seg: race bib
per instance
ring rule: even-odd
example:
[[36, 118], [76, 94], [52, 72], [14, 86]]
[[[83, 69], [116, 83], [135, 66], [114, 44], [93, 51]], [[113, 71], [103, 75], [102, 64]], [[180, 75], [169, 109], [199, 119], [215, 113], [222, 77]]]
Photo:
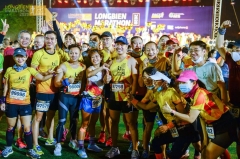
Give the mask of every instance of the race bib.
[[102, 98], [97, 98], [99, 99], [93, 99], [92, 102], [92, 108], [96, 108], [100, 106], [102, 102]]
[[50, 102], [46, 101], [48, 102], [42, 101], [38, 101], [36, 104], [36, 110], [39, 111], [43, 112], [47, 112], [50, 106]]
[[230, 111], [235, 118], [238, 118], [239, 116], [239, 108], [230, 108]]
[[208, 126], [210, 125], [206, 126], [206, 130], [209, 138], [212, 139], [216, 138], [215, 137], [214, 133], [214, 129], [213, 126]]
[[113, 83], [112, 86], [112, 92], [123, 92], [124, 90], [124, 84], [122, 83]]
[[173, 138], [179, 137], [179, 135], [176, 127], [172, 128], [171, 127], [170, 131]]
[[70, 84], [68, 87], [68, 92], [71, 93], [78, 93], [80, 91], [81, 85], [80, 83], [75, 83], [77, 84]]
[[21, 100], [25, 100], [26, 96], [26, 92], [27, 93], [25, 90], [21, 90], [11, 89], [10, 92], [10, 98], [13, 99]]

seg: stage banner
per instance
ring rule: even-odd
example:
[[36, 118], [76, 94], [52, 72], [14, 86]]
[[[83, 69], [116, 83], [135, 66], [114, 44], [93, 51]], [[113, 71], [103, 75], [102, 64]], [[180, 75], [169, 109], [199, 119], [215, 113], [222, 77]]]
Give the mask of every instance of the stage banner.
[[[49, 10], [52, 12], [57, 12], [58, 14], [57, 20], [66, 24], [78, 20], [87, 24], [91, 25], [92, 28], [100, 26], [111, 28], [117, 28], [122, 27], [133, 32], [137, 32], [143, 28], [147, 28], [153, 32], [157, 32], [160, 30], [167, 33], [180, 32], [192, 32], [206, 36], [211, 35], [212, 30], [213, 6], [198, 7], [200, 6], [189, 6], [187, 7], [152, 7], [148, 8], [142, 7], [125, 7], [88, 8], [50, 8]], [[126, 28], [130, 27], [130, 29]]]

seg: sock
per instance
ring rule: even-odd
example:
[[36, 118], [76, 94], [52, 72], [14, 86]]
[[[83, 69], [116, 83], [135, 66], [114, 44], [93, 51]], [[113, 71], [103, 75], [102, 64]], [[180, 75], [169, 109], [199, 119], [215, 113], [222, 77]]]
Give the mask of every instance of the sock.
[[79, 149], [80, 149], [84, 148], [84, 140], [78, 140]]
[[13, 137], [14, 128], [10, 129], [12, 130], [7, 129], [6, 134], [6, 142], [8, 147], [12, 146], [14, 135]]
[[27, 146], [28, 149], [32, 149], [33, 147], [33, 139], [32, 132], [30, 131], [28, 132], [24, 132], [24, 136]]
[[94, 145], [95, 143], [95, 138], [94, 137], [90, 137], [89, 139], [89, 143], [90, 145]]
[[163, 159], [163, 154], [162, 153], [160, 154], [156, 154], [155, 152], [155, 158], [158, 159]]

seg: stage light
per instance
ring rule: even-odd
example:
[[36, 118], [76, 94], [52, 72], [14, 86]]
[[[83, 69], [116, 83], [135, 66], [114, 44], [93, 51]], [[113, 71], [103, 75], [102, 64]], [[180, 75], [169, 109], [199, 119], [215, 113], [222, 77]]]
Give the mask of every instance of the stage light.
[[231, 0], [231, 5], [235, 5], [235, 0]]
[[121, 0], [117, 0], [117, 3], [121, 3], [122, 1]]
[[196, 0], [196, 3], [200, 3], [202, 1], [200, 0]]
[[69, 1], [68, 0], [64, 0], [64, 3], [69, 3]]
[[167, 1], [172, 2], [174, 0], [169, 0]]
[[84, 2], [85, 5], [87, 2], [87, 0], [82, 1]]
[[137, 1], [138, 0], [130, 0], [130, 3], [131, 5], [135, 5]]
[[107, 3], [107, 1], [105, 0], [101, 0], [102, 3]]
[[144, 1], [142, 0], [137, 0], [141, 3]]
[[191, 2], [193, 0], [187, 0]]
[[152, 0], [153, 4], [156, 5], [157, 5], [160, 0]]
[[95, 0], [96, 3], [100, 3], [100, 0]]
[[90, 6], [92, 6], [94, 2], [94, 0], [88, 0]]
[[128, 3], [128, 0], [124, 0], [124, 3]]
[[150, 0], [145, 0], [145, 2], [150, 2]]
[[177, 4], [181, 1], [179, 0], [174, 0], [174, 3]]
[[187, 1], [185, 0], [181, 0], [185, 2]]
[[62, 0], [58, 0], [58, 3], [62, 3]]
[[166, 2], [168, 0], [163, 0], [161, 1]]
[[114, 0], [108, 0], [109, 5], [112, 6], [114, 4]]
[[77, 0], [77, 3], [81, 3], [81, 0]]

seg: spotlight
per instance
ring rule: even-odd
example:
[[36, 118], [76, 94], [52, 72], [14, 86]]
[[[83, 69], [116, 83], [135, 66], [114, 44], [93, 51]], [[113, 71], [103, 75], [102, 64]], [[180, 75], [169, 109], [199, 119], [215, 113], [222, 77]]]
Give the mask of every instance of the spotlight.
[[96, 3], [100, 3], [100, 0], [95, 0]]
[[156, 5], [158, 4], [159, 0], [152, 0], [153, 4]]
[[202, 1], [200, 0], [196, 0], [196, 3], [200, 3]]
[[130, 0], [131, 5], [135, 5], [137, 1], [138, 0]]
[[181, 0], [185, 2], [187, 1], [185, 0]]
[[84, 2], [85, 5], [87, 2], [87, 0], [82, 1]]
[[101, 0], [102, 3], [107, 3], [107, 1], [105, 0]]
[[124, 0], [124, 3], [128, 3], [128, 0]]
[[235, 0], [231, 0], [231, 5], [235, 5]]
[[163, 0], [161, 1], [166, 2], [168, 0]]
[[114, 0], [108, 0], [109, 5], [112, 6], [114, 4]]
[[170, 2], [174, 0], [168, 0]]
[[69, 3], [69, 1], [68, 0], [64, 0], [64, 3]]
[[92, 6], [94, 2], [94, 0], [88, 0], [90, 6]]
[[58, 3], [62, 3], [62, 0], [58, 0]]
[[181, 1], [179, 0], [174, 0], [174, 3], [177, 4]]
[[122, 1], [121, 0], [117, 0], [117, 3], [121, 3]]
[[77, 3], [81, 3], [81, 0], [77, 0]]

